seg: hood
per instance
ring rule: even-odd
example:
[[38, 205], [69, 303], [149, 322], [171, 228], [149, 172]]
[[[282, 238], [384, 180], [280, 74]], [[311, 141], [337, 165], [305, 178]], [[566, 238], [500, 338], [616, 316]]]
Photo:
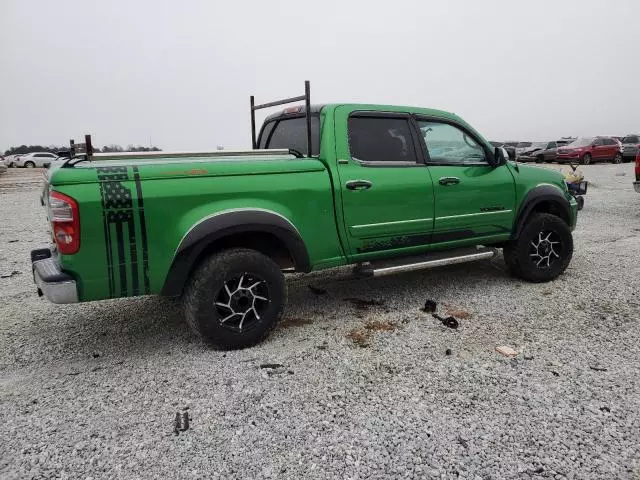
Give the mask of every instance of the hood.
[[540, 147], [526, 147], [528, 148], [524, 148], [521, 152], [523, 154], [529, 154], [538, 151], [542, 150], [542, 148]]

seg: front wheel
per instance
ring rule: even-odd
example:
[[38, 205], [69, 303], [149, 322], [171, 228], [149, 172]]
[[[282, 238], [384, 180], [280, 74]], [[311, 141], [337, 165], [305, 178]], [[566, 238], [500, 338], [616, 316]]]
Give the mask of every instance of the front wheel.
[[28, 162], [25, 162], [24, 166], [26, 167], [24, 168], [34, 168], [35, 166], [36, 165], [32, 162], [30, 161], [26, 161]]
[[617, 152], [613, 159], [613, 163], [616, 164], [621, 164], [623, 159], [621, 154]]
[[254, 250], [237, 248], [223, 251], [207, 258], [196, 270], [188, 282], [183, 300], [186, 320], [193, 330], [214, 347], [227, 350], [249, 347], [263, 340], [276, 325], [283, 313], [286, 297], [286, 288], [283, 275], [279, 266], [268, 257]]
[[591, 162], [592, 158], [591, 154], [587, 153], [582, 157], [582, 158], [580, 163], [584, 165], [589, 165]]
[[511, 241], [505, 246], [503, 251], [505, 260], [510, 271], [513, 275], [531, 282], [539, 283], [553, 280], [565, 271], [571, 260], [573, 252], [573, 241], [571, 232], [568, 225], [560, 218], [552, 214], [540, 213], [530, 218], [517, 239]]

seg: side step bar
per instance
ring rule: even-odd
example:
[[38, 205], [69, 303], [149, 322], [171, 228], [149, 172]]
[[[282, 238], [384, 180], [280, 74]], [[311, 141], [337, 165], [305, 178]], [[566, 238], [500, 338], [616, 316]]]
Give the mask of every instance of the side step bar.
[[380, 260], [365, 264], [360, 264], [355, 267], [354, 271], [357, 275], [378, 277], [395, 273], [434, 268], [442, 266], [469, 262], [490, 259], [497, 255], [497, 249], [484, 247], [473, 247], [426, 254], [417, 256], [405, 257], [387, 260]]

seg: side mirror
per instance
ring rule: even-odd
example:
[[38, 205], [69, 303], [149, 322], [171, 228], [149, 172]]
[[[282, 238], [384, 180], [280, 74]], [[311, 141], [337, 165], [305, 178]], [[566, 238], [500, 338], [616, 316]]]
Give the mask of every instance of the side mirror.
[[490, 159], [490, 166], [494, 168], [506, 164], [506, 157], [504, 148], [500, 147], [496, 147], [494, 151], [494, 154], [492, 159]]

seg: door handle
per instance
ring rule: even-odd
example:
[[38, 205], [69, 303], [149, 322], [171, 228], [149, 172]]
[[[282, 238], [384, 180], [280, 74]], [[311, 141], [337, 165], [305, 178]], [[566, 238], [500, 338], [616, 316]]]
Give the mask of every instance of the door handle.
[[444, 186], [454, 185], [460, 183], [460, 179], [457, 177], [442, 177], [439, 179], [439, 183]]
[[372, 187], [372, 182], [365, 180], [351, 180], [346, 182], [346, 188], [350, 190], [366, 190]]

